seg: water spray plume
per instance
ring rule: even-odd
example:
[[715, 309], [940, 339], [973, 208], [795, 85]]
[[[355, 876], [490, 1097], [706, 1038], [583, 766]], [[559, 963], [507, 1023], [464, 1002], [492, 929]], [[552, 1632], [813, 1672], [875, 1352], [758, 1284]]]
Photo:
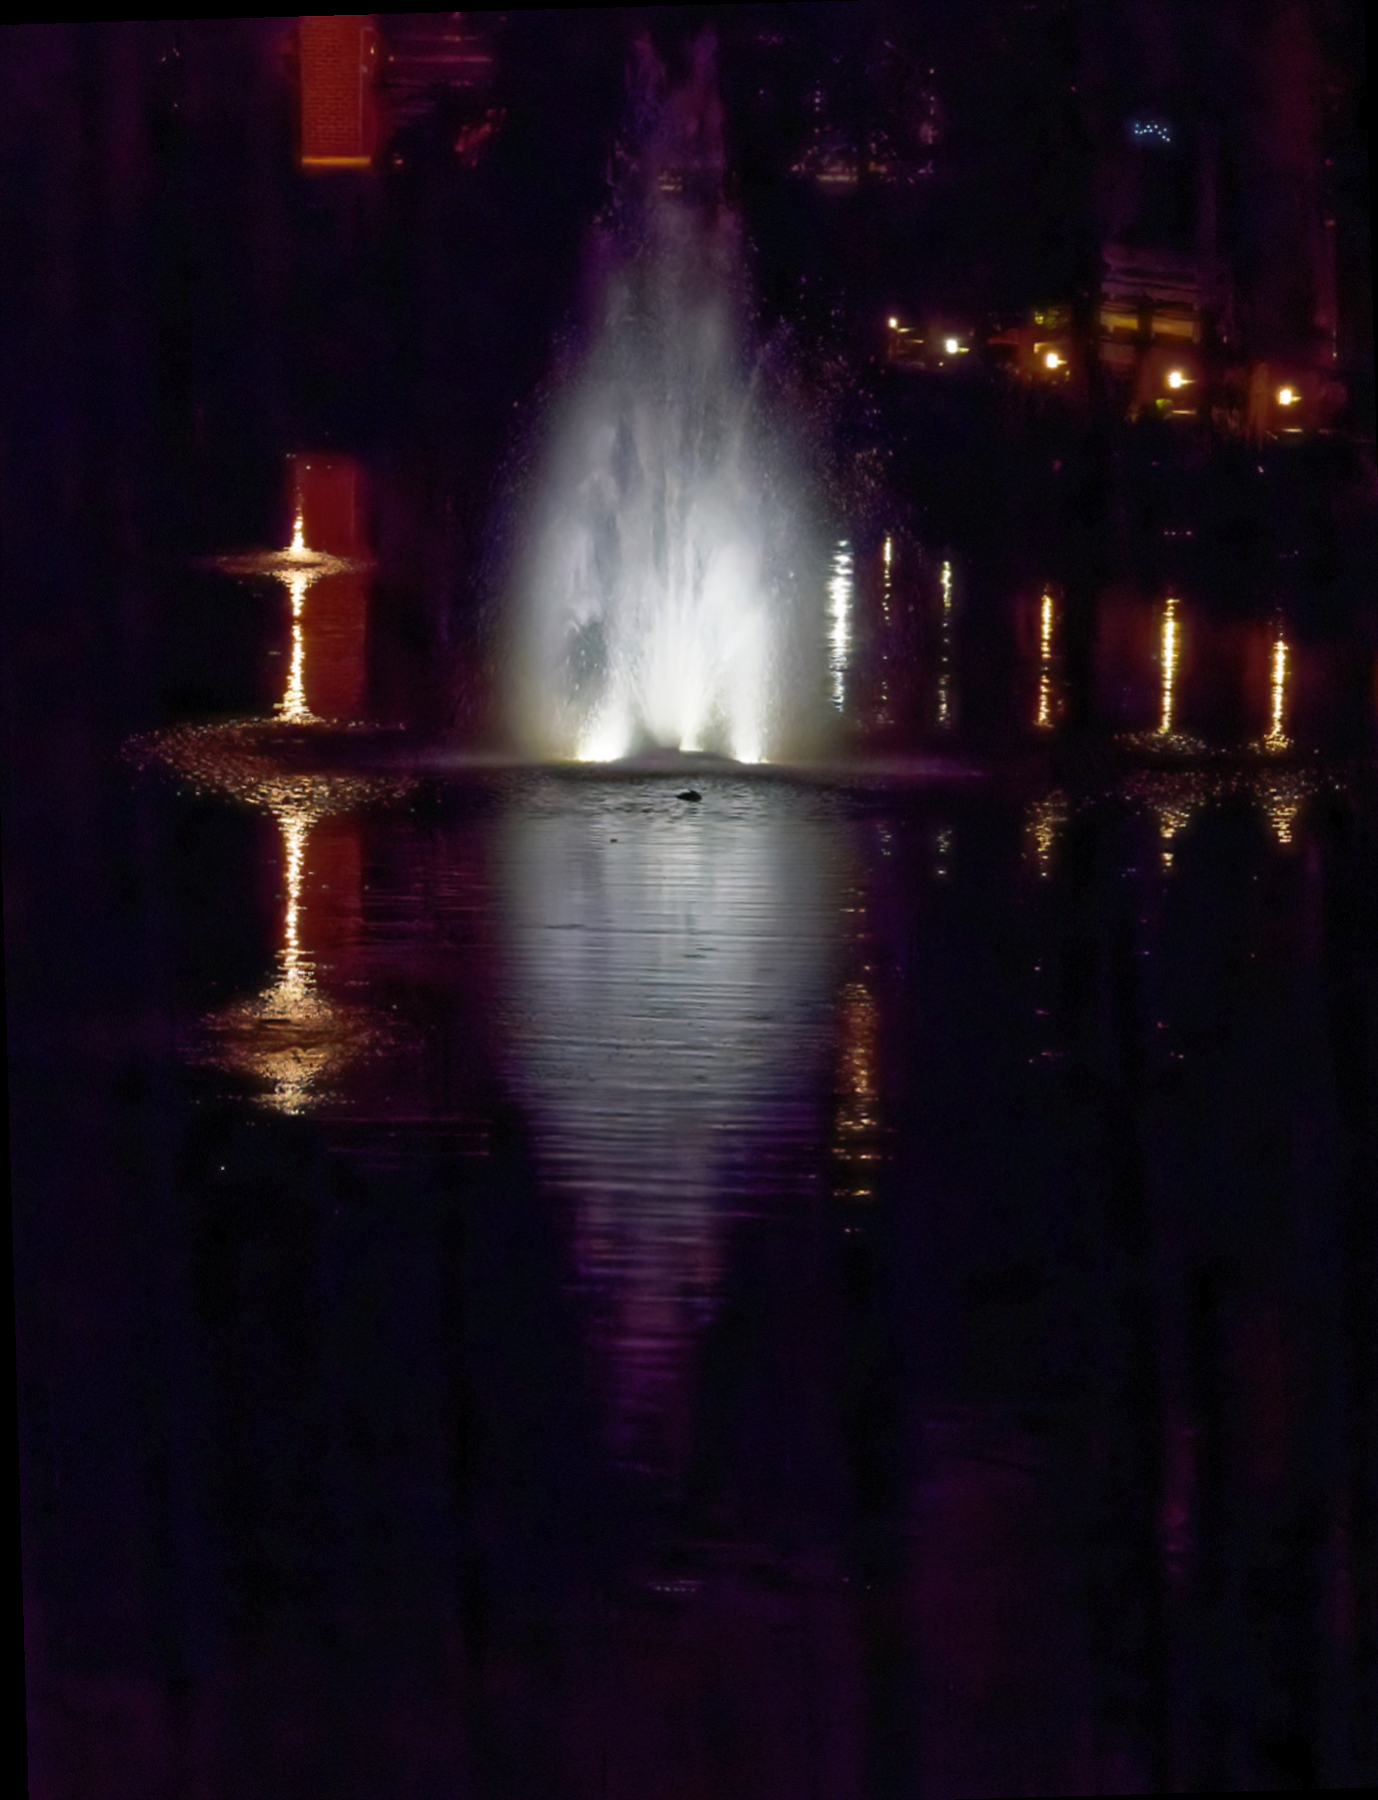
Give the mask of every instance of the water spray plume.
[[748, 763], [778, 755], [822, 631], [809, 629], [805, 552], [795, 491], [762, 401], [760, 371], [747, 354], [739, 220], [723, 198], [722, 120], [711, 35], [696, 44], [688, 81], [671, 92], [649, 45], [641, 45], [635, 80], [636, 146], [599, 238], [601, 310], [587, 360], [554, 412], [546, 465], [525, 539], [531, 546], [518, 572], [515, 725], [533, 754], [604, 763], [650, 748], [723, 754]]

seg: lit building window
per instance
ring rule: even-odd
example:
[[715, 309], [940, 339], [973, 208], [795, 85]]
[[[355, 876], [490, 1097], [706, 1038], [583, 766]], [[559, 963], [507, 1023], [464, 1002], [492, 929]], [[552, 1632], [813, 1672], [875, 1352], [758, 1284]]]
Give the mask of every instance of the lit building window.
[[298, 23], [300, 138], [300, 161], [303, 169], [316, 170], [371, 167], [376, 143], [376, 118], [370, 72], [375, 40], [372, 15], [299, 16]]

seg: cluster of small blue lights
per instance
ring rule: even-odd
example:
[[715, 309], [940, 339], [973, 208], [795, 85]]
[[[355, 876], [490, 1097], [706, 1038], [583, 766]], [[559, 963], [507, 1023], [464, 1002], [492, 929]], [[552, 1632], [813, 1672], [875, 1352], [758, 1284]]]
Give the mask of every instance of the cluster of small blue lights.
[[1151, 119], [1142, 119], [1129, 122], [1129, 134], [1133, 140], [1156, 142], [1171, 144], [1173, 140], [1172, 128], [1164, 121]]

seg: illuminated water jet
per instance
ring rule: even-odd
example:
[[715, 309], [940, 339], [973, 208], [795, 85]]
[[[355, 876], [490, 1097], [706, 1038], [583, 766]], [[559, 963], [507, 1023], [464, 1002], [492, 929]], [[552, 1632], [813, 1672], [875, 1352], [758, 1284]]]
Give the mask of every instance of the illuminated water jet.
[[600, 239], [602, 308], [591, 352], [554, 416], [547, 462], [527, 538], [532, 548], [518, 574], [514, 723], [527, 752], [546, 757], [607, 763], [649, 748], [715, 753], [755, 764], [800, 745], [801, 723], [821, 688], [821, 595], [778, 429], [767, 419], [766, 372], [746, 344], [739, 220], [722, 198], [723, 152], [711, 39], [703, 38], [687, 85], [668, 95], [650, 51], [643, 52], [640, 86], [642, 144]]

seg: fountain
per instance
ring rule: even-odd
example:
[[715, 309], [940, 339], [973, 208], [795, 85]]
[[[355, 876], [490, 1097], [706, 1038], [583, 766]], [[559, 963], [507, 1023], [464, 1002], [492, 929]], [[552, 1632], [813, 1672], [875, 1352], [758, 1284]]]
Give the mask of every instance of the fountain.
[[598, 236], [600, 312], [588, 357], [556, 408], [524, 558], [517, 570], [514, 714], [525, 751], [544, 758], [607, 762], [650, 750], [714, 753], [748, 764], [774, 759], [807, 741], [822, 679], [821, 589], [780, 424], [767, 416], [768, 361], [747, 353], [740, 221], [724, 200], [722, 127], [710, 34], [697, 42], [687, 83], [667, 95], [661, 66], [643, 45], [636, 82], [636, 148]]

